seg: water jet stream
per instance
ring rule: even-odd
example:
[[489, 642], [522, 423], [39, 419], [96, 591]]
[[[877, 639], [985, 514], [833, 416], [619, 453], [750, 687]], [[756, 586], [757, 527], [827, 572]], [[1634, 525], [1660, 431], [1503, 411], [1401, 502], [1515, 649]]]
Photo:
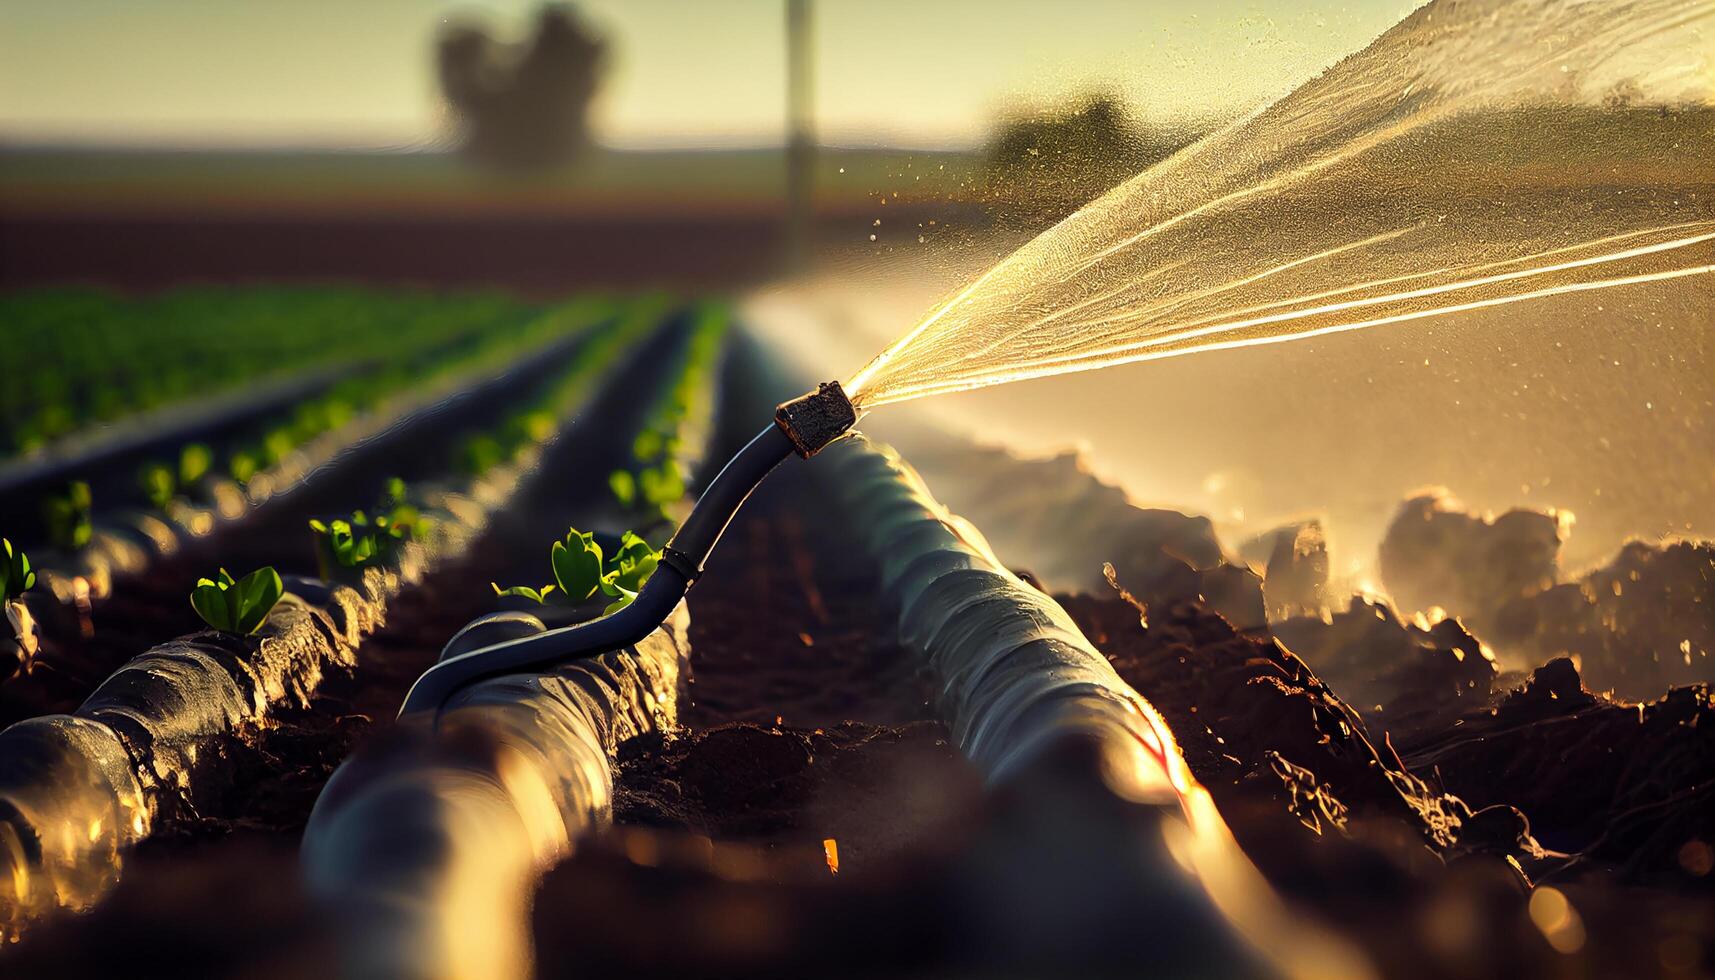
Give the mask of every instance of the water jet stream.
[[1548, 0], [1427, 4], [1370, 45], [1269, 108], [1217, 132], [1119, 186], [1052, 227], [943, 303], [845, 384], [860, 411], [925, 396], [1132, 362], [1276, 343], [1552, 297], [1702, 275], [1715, 269], [1715, 176], [1707, 162], [1715, 152], [1715, 78], [1705, 24], [1715, 12], [1713, 0], [1647, 0], [1618, 7]]

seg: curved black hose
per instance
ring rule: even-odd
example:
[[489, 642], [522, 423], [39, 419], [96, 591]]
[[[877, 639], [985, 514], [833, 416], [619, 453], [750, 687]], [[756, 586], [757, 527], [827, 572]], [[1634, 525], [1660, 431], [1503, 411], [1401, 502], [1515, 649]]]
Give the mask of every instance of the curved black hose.
[[691, 513], [663, 551], [662, 561], [630, 604], [614, 614], [586, 623], [501, 643], [443, 660], [424, 673], [411, 688], [400, 711], [400, 718], [421, 713], [436, 713], [455, 692], [480, 680], [512, 674], [542, 672], [567, 661], [597, 655], [639, 643], [666, 620], [700, 574], [704, 562], [746, 498], [776, 466], [795, 451], [794, 441], [785, 429], [772, 422], [728, 462], [700, 497]]

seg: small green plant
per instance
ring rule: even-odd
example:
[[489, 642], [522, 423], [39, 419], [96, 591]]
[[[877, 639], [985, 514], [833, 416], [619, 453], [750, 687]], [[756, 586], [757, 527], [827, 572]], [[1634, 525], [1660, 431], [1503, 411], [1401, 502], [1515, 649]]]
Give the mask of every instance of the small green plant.
[[539, 589], [526, 586], [514, 586], [503, 589], [495, 583], [490, 584], [497, 596], [504, 597], [512, 596], [526, 598], [539, 604], [545, 604], [548, 600], [548, 596], [554, 591], [555, 586], [551, 584], [543, 586]]
[[181, 450], [178, 467], [178, 486], [188, 489], [199, 483], [213, 467], [213, 452], [207, 445], [200, 443], [189, 443]]
[[553, 575], [562, 595], [569, 601], [580, 602], [589, 599], [601, 586], [604, 571], [603, 550], [592, 534], [570, 528], [564, 540], [555, 542], [551, 547], [550, 558]]
[[35, 585], [36, 576], [27, 556], [21, 549], [15, 549], [9, 540], [0, 538], [0, 547], [3, 547], [3, 560], [0, 560], [0, 600], [15, 600]]
[[155, 509], [165, 511], [170, 505], [178, 488], [172, 470], [161, 464], [150, 464], [145, 466], [139, 476], [139, 483], [146, 497]]
[[426, 519], [418, 508], [410, 502], [407, 485], [402, 478], [392, 477], [387, 480], [377, 510], [379, 516], [378, 521], [385, 523], [411, 539], [421, 538], [426, 528]]
[[248, 484], [261, 468], [260, 460], [251, 451], [238, 451], [230, 458], [228, 468], [229, 473], [233, 480], [241, 485]]
[[191, 605], [201, 619], [213, 629], [240, 636], [247, 636], [257, 631], [283, 595], [283, 582], [274, 567], [263, 567], [236, 581], [223, 567], [215, 580], [200, 579], [190, 597]]
[[670, 458], [656, 466], [644, 469], [638, 475], [638, 484], [643, 500], [653, 507], [664, 510], [667, 506], [681, 499], [686, 492], [683, 476], [677, 463]]
[[609, 487], [616, 500], [623, 508], [643, 510], [658, 520], [666, 518], [670, 506], [683, 498], [686, 492], [684, 476], [677, 461], [670, 457], [639, 468], [635, 473], [627, 470], [616, 470], [609, 476]]
[[651, 427], [642, 429], [635, 438], [633, 448], [633, 457], [643, 462], [650, 462], [662, 456], [668, 450], [668, 439], [660, 430]]
[[557, 428], [557, 421], [553, 413], [543, 410], [538, 410], [525, 413], [512, 421], [509, 426], [509, 431], [514, 441], [521, 444], [538, 443], [544, 442], [553, 435]]
[[661, 557], [660, 552], [652, 548], [643, 538], [628, 530], [622, 535], [620, 547], [608, 566], [608, 576], [617, 587], [634, 595], [657, 568]]
[[265, 434], [262, 445], [262, 456], [270, 466], [277, 465], [289, 455], [297, 446], [298, 440], [289, 427], [278, 427]]
[[479, 477], [505, 460], [507, 455], [505, 448], [495, 437], [487, 435], [479, 435], [468, 440], [462, 447], [460, 462], [461, 468], [466, 474]]
[[347, 519], [337, 519], [325, 522], [313, 519], [308, 523], [316, 537], [317, 551], [323, 578], [330, 579], [337, 577], [341, 569], [357, 570], [389, 564], [397, 560], [405, 542], [410, 539], [409, 527], [396, 525], [386, 516], [378, 515], [372, 519], [361, 509]]
[[593, 534], [571, 528], [564, 539], [553, 544], [549, 555], [555, 582], [540, 588], [517, 586], [504, 589], [494, 582], [491, 586], [498, 596], [519, 596], [544, 604], [553, 593], [563, 602], [574, 604], [586, 601], [599, 593], [613, 600], [604, 608], [604, 614], [613, 613], [629, 604], [659, 564], [660, 553], [632, 531], [626, 531], [613, 555], [606, 556]]
[[45, 504], [45, 515], [50, 539], [55, 546], [64, 550], [75, 550], [87, 544], [94, 533], [91, 518], [92, 499], [89, 485], [82, 481], [74, 481], [69, 485], [65, 494], [48, 498]]
[[408, 501], [408, 488], [406, 483], [402, 478], [395, 476], [387, 479], [384, 485], [382, 493], [382, 502], [385, 507], [393, 507], [403, 505]]
[[609, 486], [615, 497], [622, 507], [631, 508], [635, 503], [637, 496], [637, 484], [635, 476], [627, 470], [617, 470], [609, 475]]

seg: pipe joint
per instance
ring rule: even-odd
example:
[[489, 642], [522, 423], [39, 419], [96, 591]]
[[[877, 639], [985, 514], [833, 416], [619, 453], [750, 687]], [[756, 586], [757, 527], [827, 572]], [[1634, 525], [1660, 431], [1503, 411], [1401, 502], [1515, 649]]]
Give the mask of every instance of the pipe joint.
[[778, 405], [774, 422], [788, 437], [796, 454], [808, 459], [853, 427], [857, 420], [856, 409], [837, 380], [819, 384], [817, 390]]

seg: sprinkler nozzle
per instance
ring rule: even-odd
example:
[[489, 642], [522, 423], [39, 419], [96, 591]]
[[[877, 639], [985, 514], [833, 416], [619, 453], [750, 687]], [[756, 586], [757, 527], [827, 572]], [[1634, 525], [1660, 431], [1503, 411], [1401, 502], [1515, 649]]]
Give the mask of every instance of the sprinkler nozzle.
[[789, 438], [797, 455], [808, 459], [851, 428], [857, 421], [856, 409], [837, 381], [819, 383], [817, 390], [778, 405], [774, 422]]

